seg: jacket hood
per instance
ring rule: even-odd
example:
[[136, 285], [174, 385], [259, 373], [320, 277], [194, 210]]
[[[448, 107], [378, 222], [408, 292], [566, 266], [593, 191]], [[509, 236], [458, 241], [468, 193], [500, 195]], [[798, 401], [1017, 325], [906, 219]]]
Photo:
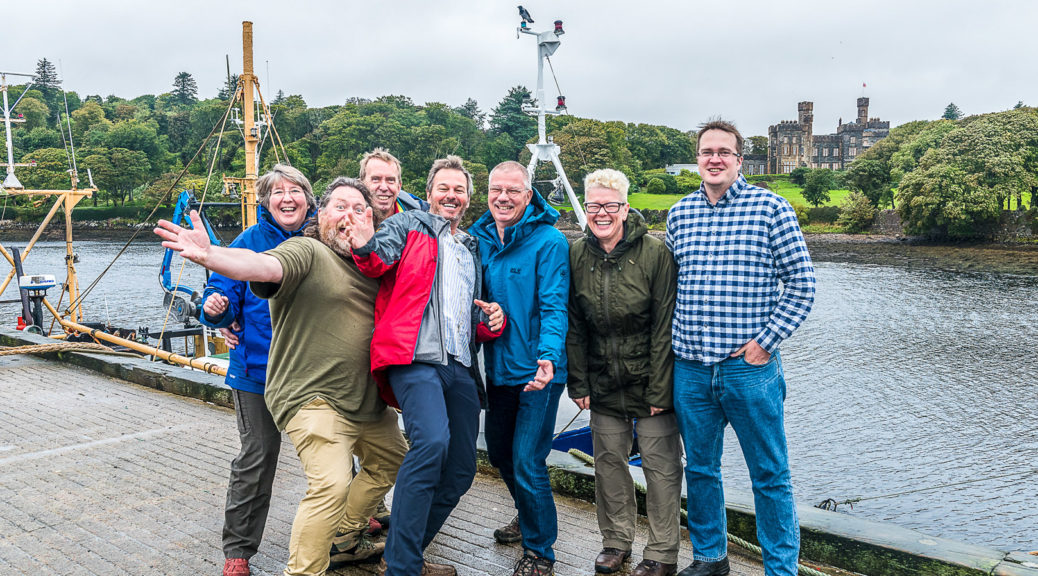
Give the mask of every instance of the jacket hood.
[[[611, 258], [620, 256], [626, 252], [631, 246], [635, 244], [646, 234], [648, 230], [643, 217], [637, 210], [632, 209], [629, 213], [626, 221], [624, 225], [624, 235], [613, 251], [607, 256]], [[598, 238], [592, 233], [589, 226], [585, 226], [585, 234], [587, 243], [594, 253], [600, 257], [606, 257]]]
[[284, 238], [300, 235], [312, 219], [316, 222], [317, 211], [315, 207], [308, 210], [303, 226], [299, 230], [292, 232], [286, 231], [278, 224], [269, 210], [261, 205], [257, 205], [256, 211], [257, 221], [261, 227], [267, 232], [277, 234]]
[[[519, 222], [505, 230], [505, 244], [528, 235], [538, 224], [546, 224], [553, 227], [560, 215], [558, 211], [547, 203], [538, 191], [534, 187], [531, 200]], [[494, 240], [498, 239], [495, 222], [490, 209], [473, 224], [473, 234], [483, 239]]]

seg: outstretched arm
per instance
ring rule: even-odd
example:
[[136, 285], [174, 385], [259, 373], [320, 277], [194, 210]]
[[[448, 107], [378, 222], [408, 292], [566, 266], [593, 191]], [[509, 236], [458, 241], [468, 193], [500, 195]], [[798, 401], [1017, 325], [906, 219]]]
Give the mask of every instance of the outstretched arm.
[[166, 220], [160, 220], [154, 232], [163, 239], [162, 246], [179, 252], [181, 256], [210, 270], [236, 280], [278, 283], [283, 279], [282, 263], [272, 256], [245, 249], [212, 246], [197, 211], [191, 211], [190, 218], [194, 229], [187, 229]]

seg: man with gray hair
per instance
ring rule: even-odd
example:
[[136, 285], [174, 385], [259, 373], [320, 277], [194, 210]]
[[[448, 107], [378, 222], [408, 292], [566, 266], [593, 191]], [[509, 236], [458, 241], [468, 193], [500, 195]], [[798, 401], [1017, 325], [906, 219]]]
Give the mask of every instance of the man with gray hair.
[[397, 213], [417, 209], [427, 211], [429, 207], [428, 203], [402, 190], [402, 173], [400, 161], [386, 149], [381, 147], [377, 147], [364, 154], [360, 161], [359, 178], [368, 188], [372, 195], [372, 207], [378, 221]]
[[392, 215], [375, 232], [370, 209], [363, 216], [351, 215], [351, 240], [354, 260], [365, 275], [382, 278], [375, 311], [375, 326], [371, 344], [371, 368], [386, 402], [402, 409], [404, 426], [412, 445], [400, 469], [394, 494], [392, 520], [379, 573], [394, 576], [454, 576], [454, 566], [425, 562], [422, 555], [473, 480], [476, 470], [476, 441], [484, 392], [478, 364], [478, 342], [498, 336], [505, 320], [499, 305], [481, 302], [482, 281], [477, 241], [458, 228], [472, 195], [472, 178], [457, 156], [449, 156], [433, 163], [426, 184], [429, 212], [414, 210]]
[[[292, 238], [266, 252], [212, 246], [196, 212], [191, 212], [193, 230], [162, 220], [154, 232], [164, 239], [163, 246], [179, 251], [183, 257], [230, 278], [249, 283], [253, 295], [269, 300], [273, 331], [264, 399], [277, 430], [284, 430], [293, 442], [309, 484], [292, 526], [286, 576], [321, 575], [329, 568], [329, 552], [337, 528], [342, 525], [365, 527], [377, 501], [390, 489], [407, 449], [396, 415], [379, 396], [369, 371], [369, 348], [378, 283], [361, 274], [350, 255], [349, 214], [370, 212], [370, 195], [361, 182], [341, 177], [332, 182], [321, 202], [316, 225], [307, 228], [303, 236]], [[380, 556], [385, 545], [372, 543], [361, 528], [354, 543], [336, 555], [337, 562], [369, 560]], [[359, 457], [363, 471], [353, 478], [352, 465], [354, 453]]]
[[559, 401], [567, 379], [566, 337], [568, 328], [569, 268], [569, 245], [562, 233], [553, 226], [560, 214], [531, 188], [529, 174], [525, 166], [512, 161], [499, 164], [489, 173], [488, 210], [470, 229], [480, 241], [481, 261], [488, 298], [500, 303], [508, 312], [510, 320], [501, 337], [489, 344], [486, 353], [488, 406], [485, 421], [485, 435], [490, 463], [499, 469], [519, 513], [512, 522], [493, 534], [500, 543], [521, 542], [524, 553], [515, 566], [514, 576], [552, 576], [555, 558], [553, 546], [558, 534], [558, 521], [545, 460], [550, 450]]

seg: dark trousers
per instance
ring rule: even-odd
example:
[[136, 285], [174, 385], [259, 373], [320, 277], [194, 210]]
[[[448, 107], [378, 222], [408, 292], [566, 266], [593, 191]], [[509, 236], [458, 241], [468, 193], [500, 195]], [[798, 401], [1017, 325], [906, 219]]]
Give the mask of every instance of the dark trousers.
[[565, 387], [565, 383], [552, 383], [541, 390], [524, 392], [524, 385], [508, 386], [489, 385], [487, 389], [488, 407], [485, 419], [485, 436], [489, 460], [499, 471], [516, 505], [522, 537], [522, 548], [540, 557], [555, 561], [553, 545], [558, 536], [557, 514], [545, 460], [550, 452], [559, 400]]
[[239, 390], [232, 390], [241, 445], [240, 453], [232, 462], [225, 509], [225, 521], [223, 531], [223, 550], [226, 558], [251, 558], [259, 548], [267, 517], [282, 438], [264, 401], [263, 395]]
[[468, 368], [451, 359], [446, 366], [416, 363], [411, 365], [391, 367], [388, 372], [389, 381], [401, 408], [406, 433], [412, 444], [398, 472], [385, 551], [388, 576], [411, 576], [421, 573], [424, 551], [472, 483], [476, 470], [476, 439], [478, 434], [480, 405], [476, 385]]

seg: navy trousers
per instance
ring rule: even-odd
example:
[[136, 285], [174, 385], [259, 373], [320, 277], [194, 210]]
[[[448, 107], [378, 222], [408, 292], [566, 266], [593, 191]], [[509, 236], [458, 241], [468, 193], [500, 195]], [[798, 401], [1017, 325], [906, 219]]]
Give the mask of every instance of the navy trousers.
[[385, 558], [388, 576], [411, 576], [421, 573], [424, 549], [432, 541], [463, 495], [471, 486], [476, 470], [476, 441], [478, 433], [480, 405], [476, 385], [468, 368], [451, 359], [446, 366], [417, 363], [412, 365], [391, 367], [388, 372], [390, 384], [402, 410], [405, 431], [412, 444], [399, 470], [393, 500], [389, 533], [386, 541]]

